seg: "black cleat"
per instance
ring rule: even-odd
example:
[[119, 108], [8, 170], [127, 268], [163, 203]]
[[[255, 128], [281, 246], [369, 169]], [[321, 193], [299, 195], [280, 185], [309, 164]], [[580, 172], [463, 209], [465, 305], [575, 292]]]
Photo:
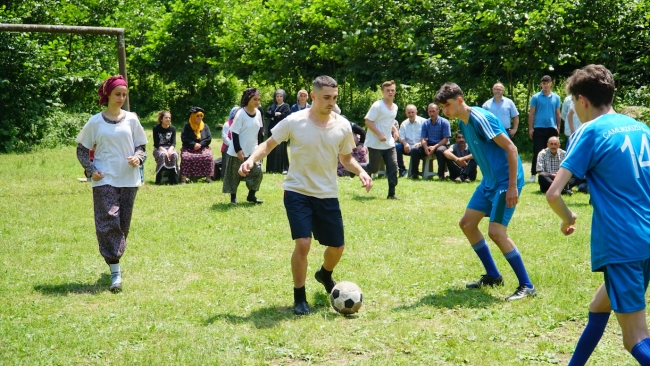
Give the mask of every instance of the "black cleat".
[[505, 299], [507, 301], [511, 301], [523, 299], [525, 297], [531, 296], [532, 297], [536, 296], [536, 290], [525, 285], [520, 285], [513, 294]]
[[328, 282], [325, 278], [324, 279], [321, 271], [320, 268], [315, 274], [315, 279], [324, 286], [327, 293], [330, 294], [332, 291], [337, 282], [330, 277]]
[[395, 195], [389, 195], [388, 194], [387, 199], [392, 200], [400, 200], [402, 199]]
[[263, 202], [263, 200], [261, 200], [255, 197], [251, 198], [248, 198], [247, 201], [251, 203], [258, 204], [264, 203]]
[[307, 302], [308, 301], [303, 301], [294, 305], [294, 314], [297, 315], [309, 315], [310, 313], [310, 308]]
[[503, 286], [504, 282], [502, 276], [500, 276], [496, 278], [491, 277], [484, 273], [478, 281], [466, 284], [467, 289], [468, 288], [481, 288], [487, 286], [493, 287], [498, 286]]

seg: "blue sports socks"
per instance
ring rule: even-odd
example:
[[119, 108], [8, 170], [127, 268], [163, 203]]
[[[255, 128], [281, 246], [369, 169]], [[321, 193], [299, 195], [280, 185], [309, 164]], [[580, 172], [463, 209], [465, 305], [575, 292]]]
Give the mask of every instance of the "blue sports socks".
[[634, 346], [631, 351], [632, 356], [638, 361], [641, 366], [650, 366], [650, 338], [646, 338], [641, 341]]
[[529, 278], [522, 259], [520, 254], [516, 246], [513, 250], [507, 253], [504, 253], [504, 256], [507, 260], [511, 266], [515, 273], [518, 279], [520, 285], [525, 285], [530, 288], [534, 288]]
[[573, 355], [568, 365], [569, 366], [580, 366], [585, 365], [591, 355], [599, 342], [605, 330], [610, 316], [610, 312], [604, 313], [597, 313], [589, 312], [588, 318], [588, 322], [577, 344]]
[[485, 268], [487, 275], [493, 278], [497, 278], [501, 276], [497, 268], [488, 246], [484, 238], [478, 242], [472, 245], [472, 247], [478, 256]]

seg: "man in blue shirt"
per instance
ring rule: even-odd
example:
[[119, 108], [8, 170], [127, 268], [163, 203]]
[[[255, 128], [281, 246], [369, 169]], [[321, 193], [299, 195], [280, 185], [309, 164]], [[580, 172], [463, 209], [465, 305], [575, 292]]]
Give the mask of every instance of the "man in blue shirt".
[[575, 231], [576, 214], [569, 210], [560, 195], [563, 188], [573, 175], [586, 177], [589, 184], [593, 208], [591, 243], [592, 271], [604, 273], [604, 282], [597, 290], [589, 307], [588, 323], [577, 345], [569, 365], [584, 365], [595, 348], [603, 334], [612, 309], [621, 327], [624, 346], [641, 365], [650, 365], [650, 337], [647, 326], [645, 293], [650, 279], [650, 128], [629, 117], [615, 113], [612, 107], [615, 85], [611, 72], [601, 65], [589, 65], [574, 72], [566, 83], [567, 94], [572, 95], [575, 110], [581, 121], [587, 121], [574, 133], [565, 158], [557, 175], [546, 195], [548, 202], [556, 214], [562, 219], [561, 230], [564, 235], [570, 235]]
[[518, 128], [519, 120], [519, 113], [513, 101], [508, 98], [503, 96], [505, 89], [504, 84], [498, 82], [492, 87], [493, 97], [484, 103], [482, 107], [491, 112], [499, 119], [511, 138], [514, 136]]
[[439, 116], [439, 108], [434, 102], [428, 105], [428, 113], [430, 118], [423, 123], [421, 131], [421, 145], [416, 149], [412, 150], [411, 159], [411, 179], [417, 179], [418, 175], [418, 167], [421, 159], [435, 154], [438, 165], [438, 177], [439, 181], [445, 180], [446, 162], [446, 158], [443, 153], [447, 149], [451, 133], [450, 124], [448, 120]]
[[520, 191], [525, 185], [521, 161], [516, 147], [497, 118], [490, 112], [482, 108], [469, 106], [465, 103], [462, 90], [455, 83], [445, 83], [433, 98], [442, 108], [446, 116], [459, 119], [459, 128], [471, 150], [473, 157], [481, 169], [483, 177], [468, 204], [459, 224], [485, 268], [486, 272], [478, 281], [467, 284], [467, 288], [478, 288], [486, 286], [503, 286], [503, 279], [497, 268], [483, 235], [478, 227], [481, 220], [486, 216], [490, 218], [488, 234], [499, 248], [517, 276], [519, 284], [514, 293], [505, 299], [510, 301], [536, 295], [536, 291], [528, 276], [521, 256], [516, 246], [507, 233], [507, 226], [515, 210]]
[[561, 114], [560, 109], [561, 105], [561, 101], [559, 96], [550, 90], [553, 84], [550, 76], [546, 75], [542, 77], [540, 85], [542, 90], [531, 97], [528, 120], [529, 130], [529, 136], [533, 141], [533, 159], [531, 167], [531, 176], [528, 182], [535, 182], [537, 159], [539, 152], [545, 148], [549, 138], [553, 136], [559, 136], [559, 132], [561, 123]]

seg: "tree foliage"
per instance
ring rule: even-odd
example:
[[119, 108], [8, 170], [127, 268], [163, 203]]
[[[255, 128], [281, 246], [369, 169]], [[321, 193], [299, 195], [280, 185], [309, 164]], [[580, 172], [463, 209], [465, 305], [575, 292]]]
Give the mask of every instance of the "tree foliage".
[[[472, 102], [480, 103], [490, 96], [489, 88], [497, 79], [506, 84], [508, 95], [515, 98], [525, 116], [526, 105], [542, 74], [549, 74], [560, 81], [574, 69], [589, 63], [602, 63], [614, 72], [623, 94], [616, 101], [648, 101], [646, 89], [638, 89], [650, 83], [648, 48], [650, 44], [650, 3], [644, 0], [473, 0], [446, 2], [439, 0], [84, 0], [75, 1], [23, 0], [0, 7], [0, 22], [125, 27], [132, 109], [144, 115], [163, 108], [183, 117], [189, 105], [201, 105], [216, 118], [223, 118], [246, 86], [260, 86], [265, 92], [263, 101], [268, 102], [273, 89], [283, 87], [292, 97], [298, 89], [308, 88], [313, 77], [328, 73], [341, 83], [341, 104], [347, 116], [360, 122], [381, 81], [393, 79], [398, 83], [398, 104], [414, 103], [423, 108], [441, 83], [451, 80], [461, 84]], [[98, 111], [96, 89], [102, 79], [118, 71], [113, 37], [3, 32], [0, 37], [0, 103], [12, 112], [4, 115], [0, 132], [0, 151], [21, 151], [39, 143], [51, 130], [49, 116], [56, 110], [91, 113]]]

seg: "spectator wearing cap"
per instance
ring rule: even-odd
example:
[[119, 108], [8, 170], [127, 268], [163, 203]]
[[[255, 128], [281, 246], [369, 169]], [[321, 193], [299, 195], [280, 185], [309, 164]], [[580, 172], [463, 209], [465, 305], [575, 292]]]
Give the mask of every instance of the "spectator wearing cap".
[[205, 176], [207, 183], [211, 183], [214, 170], [213, 154], [210, 145], [212, 141], [212, 136], [209, 126], [203, 120], [205, 111], [200, 107], [194, 106], [189, 109], [189, 119], [183, 128], [181, 135], [182, 144], [180, 169], [181, 173], [181, 183], [184, 183], [189, 178], [194, 181]]

